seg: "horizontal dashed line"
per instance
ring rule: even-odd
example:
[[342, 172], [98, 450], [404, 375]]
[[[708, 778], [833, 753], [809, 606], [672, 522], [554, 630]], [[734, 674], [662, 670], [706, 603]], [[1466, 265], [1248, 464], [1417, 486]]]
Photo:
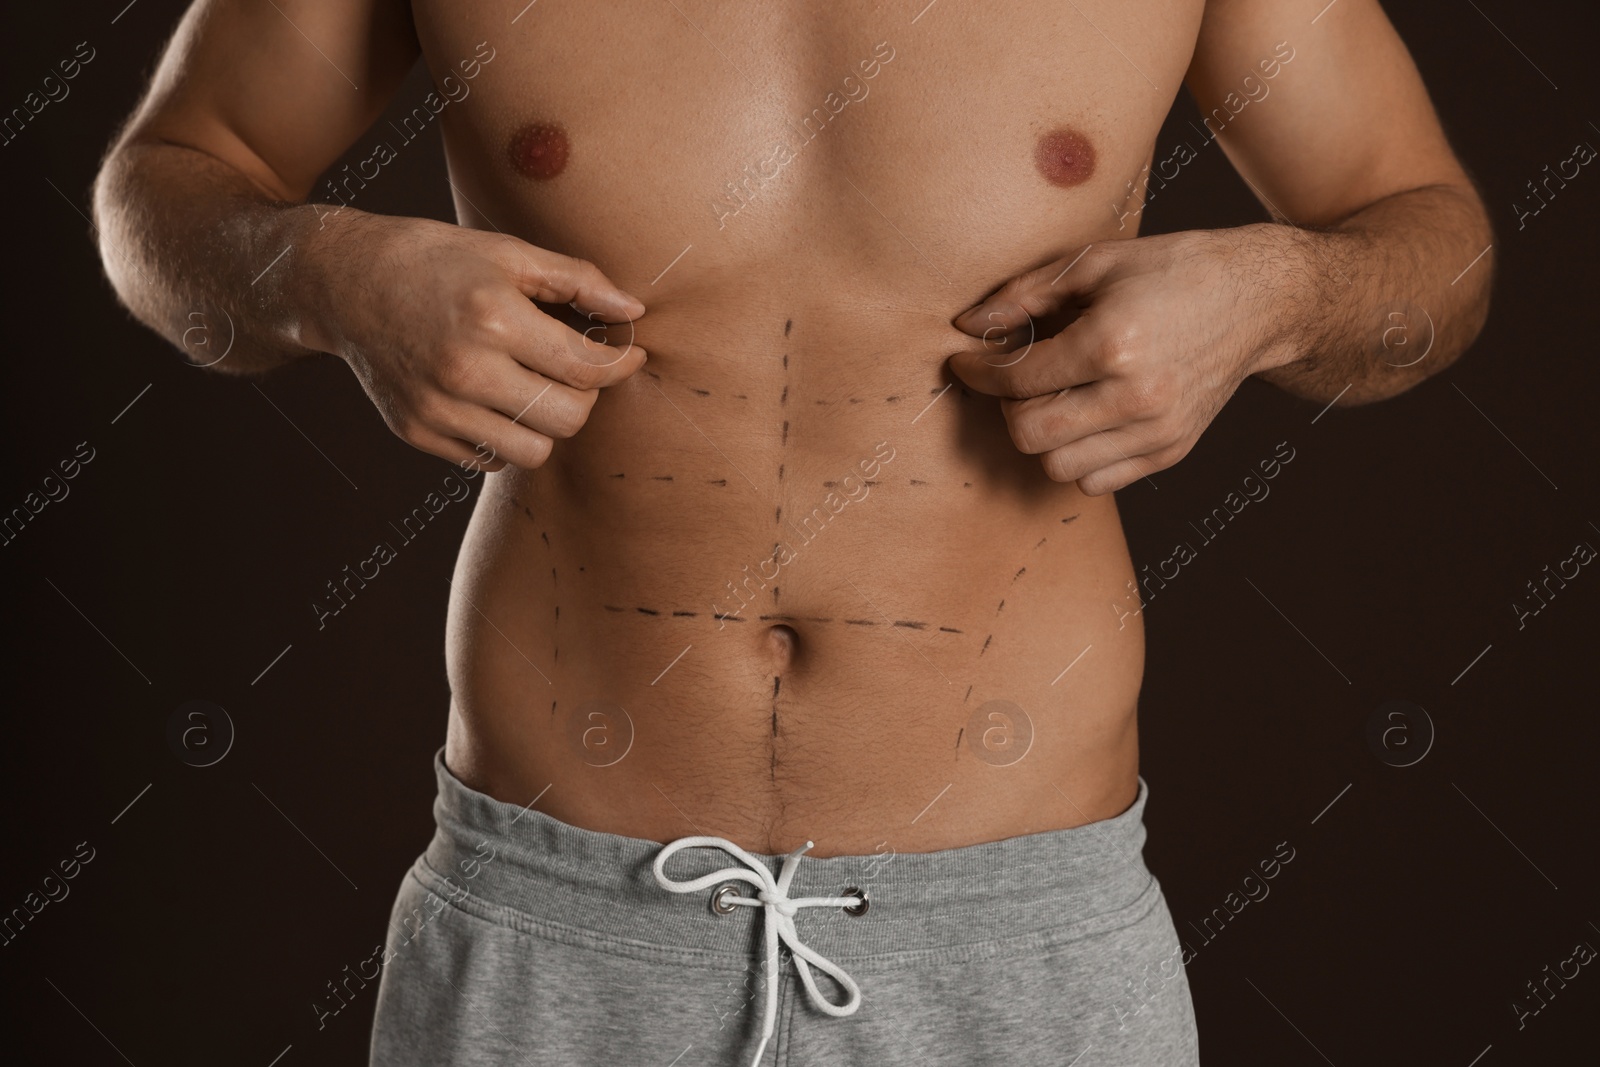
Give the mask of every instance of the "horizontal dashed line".
[[[805, 616], [775, 613], [758, 615], [758, 622], [799, 622], [826, 624], [838, 621], [833, 617]], [[652, 617], [695, 618], [700, 616], [699, 612], [684, 610], [674, 610], [670, 612], [635, 605], [633, 612]], [[890, 626], [918, 630], [927, 630], [933, 624], [915, 620], [893, 620]], [[843, 619], [844, 624], [862, 626], [876, 626], [880, 624], [879, 620], [867, 619]], [[750, 621], [739, 615], [713, 611], [711, 617], [718, 620]], [[627, 614], [630, 609], [615, 605], [603, 604], [604, 611]], [[939, 625], [938, 632], [963, 635], [963, 629]]]

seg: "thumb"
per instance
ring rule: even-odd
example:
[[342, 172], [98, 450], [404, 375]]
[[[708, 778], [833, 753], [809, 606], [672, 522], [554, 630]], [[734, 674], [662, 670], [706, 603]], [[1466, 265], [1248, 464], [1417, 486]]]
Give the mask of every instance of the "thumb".
[[1061, 309], [1063, 305], [1093, 292], [1111, 268], [1113, 257], [1103, 248], [1098, 254], [1089, 255], [1096, 245], [1090, 244], [1070, 256], [1017, 276], [981, 303], [956, 318], [953, 325], [964, 332], [976, 336], [996, 336], [1009, 333], [1027, 324], [1030, 320], [1048, 317]]
[[586, 314], [607, 322], [631, 321], [645, 313], [643, 303], [611, 282], [597, 266], [588, 261], [539, 248], [502, 233], [493, 257], [523, 293], [533, 299], [549, 303], [572, 304]]

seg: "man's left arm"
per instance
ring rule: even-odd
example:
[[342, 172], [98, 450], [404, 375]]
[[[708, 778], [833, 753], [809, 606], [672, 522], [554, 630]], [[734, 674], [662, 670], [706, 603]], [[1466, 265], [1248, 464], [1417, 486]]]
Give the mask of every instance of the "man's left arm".
[[[1229, 116], [1245, 97], [1242, 74], [1270, 88], [1269, 96], [1245, 106], [1217, 138], [1230, 160], [1275, 218], [1291, 224], [1265, 236], [1261, 255], [1283, 257], [1297, 275], [1281, 294], [1285, 342], [1266, 352], [1253, 373], [1289, 391], [1315, 400], [1357, 403], [1394, 396], [1448, 365], [1474, 341], [1487, 315], [1493, 260], [1491, 227], [1481, 199], [1447, 141], [1413, 60], [1376, 0], [1210, 0], [1186, 83], [1204, 115]], [[1259, 64], [1285, 41], [1295, 57], [1268, 83]], [[1281, 239], [1282, 253], [1271, 251], [1274, 236]]]
[[[1095, 243], [1072, 257], [1019, 276], [955, 323], [1006, 354], [968, 353], [951, 358], [952, 371], [978, 391], [998, 396], [1017, 448], [1040, 456], [1047, 475], [1095, 495], [1111, 492], [1181, 460], [1245, 377], [1255, 375], [1310, 400], [1355, 404], [1396, 395], [1451, 363], [1476, 337], [1486, 316], [1493, 263], [1491, 230], [1482, 201], [1448, 144], [1419, 75], [1404, 45], [1375, 0], [1209, 0], [1187, 81], [1210, 133], [1276, 220], [1270, 223]], [[1072, 323], [1051, 338], [1033, 337], [1039, 320], [1076, 308]]]

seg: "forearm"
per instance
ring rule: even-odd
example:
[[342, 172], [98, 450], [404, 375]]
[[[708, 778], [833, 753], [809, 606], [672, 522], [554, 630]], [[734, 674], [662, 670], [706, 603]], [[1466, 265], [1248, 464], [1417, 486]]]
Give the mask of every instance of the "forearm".
[[1494, 258], [1491, 229], [1480, 199], [1465, 185], [1421, 188], [1379, 200], [1334, 226], [1316, 230], [1276, 224], [1245, 228], [1259, 232], [1261, 255], [1252, 274], [1260, 280], [1268, 336], [1256, 375], [1298, 396], [1350, 405], [1395, 396], [1452, 363], [1475, 339], [1487, 315]]
[[178, 347], [193, 363], [235, 373], [260, 372], [326, 348], [319, 322], [324, 314], [321, 257], [330, 229], [321, 223], [329, 208], [274, 198], [232, 167], [203, 152], [161, 141], [125, 140], [109, 156], [94, 186], [94, 211], [102, 261], [111, 284], [132, 315]]

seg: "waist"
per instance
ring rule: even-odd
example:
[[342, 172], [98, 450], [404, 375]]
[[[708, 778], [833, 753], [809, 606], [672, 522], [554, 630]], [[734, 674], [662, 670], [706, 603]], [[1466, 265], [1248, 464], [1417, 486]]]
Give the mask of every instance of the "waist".
[[[846, 889], [864, 890], [871, 904], [859, 916], [808, 908], [794, 919], [807, 945], [837, 962], [874, 958], [887, 965], [948, 961], [1003, 949], [1032, 951], [1136, 921], [1138, 910], [1155, 906], [1160, 890], [1142, 860], [1147, 785], [1139, 778], [1135, 798], [1107, 818], [1077, 828], [1031, 833], [939, 851], [911, 853], [884, 847], [865, 854], [816, 858], [808, 853], [796, 864], [790, 897], [836, 896]], [[655, 840], [580, 828], [532, 807], [503, 803], [460, 782], [440, 754], [434, 763], [440, 792], [434, 806], [438, 831], [415, 871], [425, 886], [440, 898], [475, 912], [482, 918], [591, 946], [604, 942], [614, 952], [658, 955], [662, 948], [691, 951], [705, 961], [743, 968], [754, 940], [759, 909], [740, 908], [719, 916], [707, 906], [711, 892], [678, 896], [662, 891], [650, 868], [663, 844]], [[677, 852], [670, 860], [669, 876], [681, 883], [738, 864], [727, 852], [693, 847]], [[783, 862], [778, 853], [757, 852], [756, 857], [776, 876]]]

